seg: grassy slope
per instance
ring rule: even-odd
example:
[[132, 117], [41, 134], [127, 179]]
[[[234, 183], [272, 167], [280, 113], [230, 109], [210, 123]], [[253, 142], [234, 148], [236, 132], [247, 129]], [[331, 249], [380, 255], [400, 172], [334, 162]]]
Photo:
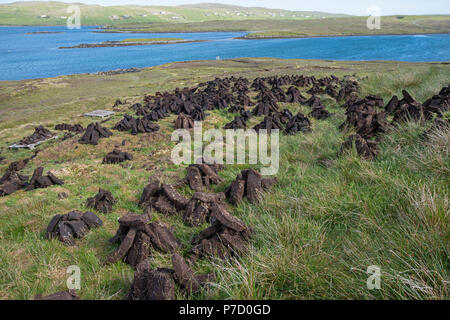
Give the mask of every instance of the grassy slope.
[[297, 36], [303, 37], [308, 36], [340, 35], [405, 34], [450, 33], [450, 16], [408, 16], [402, 19], [395, 17], [382, 17], [381, 22], [381, 29], [377, 30], [369, 30], [366, 25], [367, 17], [352, 17], [306, 20], [254, 20], [232, 21], [215, 21], [191, 23], [155, 23], [146, 25], [140, 24], [125, 24], [111, 29], [132, 32], [188, 32], [225, 31], [250, 31], [249, 38], [264, 37]]
[[[332, 99], [323, 96], [326, 106], [336, 115], [325, 121], [313, 121], [313, 132], [307, 135], [281, 136], [279, 183], [257, 206], [244, 202], [230, 211], [256, 229], [249, 254], [231, 264], [219, 261], [201, 260], [195, 269], [199, 271], [215, 270], [219, 273], [217, 286], [192, 298], [280, 299], [359, 298], [365, 299], [382, 298], [404, 299], [409, 298], [449, 299], [445, 282], [448, 278], [448, 193], [449, 157], [448, 132], [436, 135], [427, 143], [419, 138], [425, 128], [413, 123], [395, 129], [382, 141], [380, 158], [372, 162], [362, 160], [352, 152], [337, 156], [340, 145], [349, 133], [338, 132], [337, 127], [344, 119], [343, 112]], [[24, 170], [28, 175], [39, 164], [66, 180], [65, 186], [18, 193], [0, 199], [0, 298], [28, 299], [39, 293], [47, 294], [65, 288], [66, 268], [74, 264], [81, 266], [82, 278], [81, 297], [87, 299], [119, 299], [128, 292], [132, 271], [128, 265], [119, 263], [106, 267], [102, 265], [103, 258], [114, 248], [107, 242], [118, 227], [117, 218], [129, 211], [141, 213], [136, 203], [148, 178], [158, 173], [165, 182], [174, 182], [185, 174], [184, 168], [172, 165], [169, 161], [174, 115], [160, 122], [162, 132], [135, 136], [115, 131], [113, 137], [101, 141], [97, 147], [77, 144], [76, 138], [46, 143], [38, 148], [43, 150]], [[386, 99], [406, 88], [421, 102], [449, 84], [450, 66], [446, 64], [420, 64], [385, 62], [329, 62], [309, 60], [237, 59], [233, 60], [176, 63], [147, 69], [139, 73], [110, 76], [78, 75], [47, 79], [3, 82], [0, 91], [0, 154], [8, 159], [1, 163], [0, 172], [4, 172], [8, 162], [31, 155], [30, 151], [13, 152], [6, 149], [7, 145], [32, 132], [35, 125], [42, 124], [51, 127], [60, 122], [88, 124], [89, 120], [78, 116], [83, 112], [100, 108], [110, 109], [116, 98], [126, 99], [130, 103], [141, 100], [143, 94], [193, 85], [218, 76], [242, 76], [250, 78], [279, 74], [336, 75], [356, 74], [362, 86], [362, 96], [373, 92]], [[67, 248], [58, 242], [44, 240], [44, 229], [53, 215], [83, 208], [86, 198], [95, 194], [99, 186], [112, 191], [118, 202], [111, 214], [99, 214], [106, 226], [92, 231], [73, 248]], [[101, 165], [101, 158], [124, 139], [128, 140], [124, 150], [134, 153], [135, 159], [125, 165]], [[168, 217], [156, 213], [154, 218], [175, 226], [177, 236], [189, 249], [189, 239], [201, 229], [185, 227], [180, 216]], [[382, 267], [382, 290], [367, 291], [365, 271], [370, 264]], [[235, 115], [215, 110], [204, 122], [204, 128], [221, 127]], [[242, 166], [229, 166], [220, 174], [227, 182], [213, 188], [220, 192], [233, 180]], [[171, 266], [170, 255], [154, 252], [152, 266]], [[308, 113], [309, 108], [296, 105], [280, 104], [296, 112]], [[335, 164], [327, 168], [318, 164], [319, 159], [333, 159]], [[59, 200], [57, 194], [63, 190], [69, 194], [69, 199]], [[105, 125], [110, 127], [122, 116], [120, 112]], [[126, 105], [121, 111], [129, 112]], [[193, 194], [186, 188], [182, 192]]]
[[[221, 5], [201, 6], [134, 6], [130, 5], [124, 6], [110, 6], [88, 5], [80, 4], [82, 19], [82, 24], [88, 25], [101, 24], [145, 23], [162, 22], [192, 22], [218, 20], [265, 19], [274, 19], [278, 20], [287, 19], [309, 19], [327, 17], [344, 16], [318, 12], [296, 12], [276, 9], [254, 8], [247, 8], [235, 6], [230, 7]], [[66, 11], [70, 4], [60, 2], [50, 1], [48, 2], [18, 2], [10, 4], [0, 4], [0, 21], [2, 25], [65, 25], [66, 21], [60, 17], [69, 15]], [[109, 17], [115, 16], [120, 16], [127, 15], [132, 17], [128, 19], [113, 20]], [[153, 12], [159, 12], [164, 11], [167, 13], [160, 15], [153, 15]], [[50, 18], [38, 18], [42, 15], [46, 15]], [[269, 15], [268, 12], [276, 13], [276, 16]], [[247, 13], [251, 13], [253, 15], [243, 16]], [[176, 20], [171, 17], [179, 17]]]

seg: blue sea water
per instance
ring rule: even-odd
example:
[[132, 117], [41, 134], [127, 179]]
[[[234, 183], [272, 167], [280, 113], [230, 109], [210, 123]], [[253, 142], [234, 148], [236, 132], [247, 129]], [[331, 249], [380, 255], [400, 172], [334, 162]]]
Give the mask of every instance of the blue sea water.
[[[152, 34], [121, 34], [95, 33], [95, 27], [85, 27], [79, 30], [70, 30], [64, 27], [0, 27], [0, 80], [15, 80], [50, 77], [79, 73], [88, 73], [111, 70], [120, 68], [145, 67], [178, 61], [223, 59], [243, 57], [264, 57], [343, 60], [391, 60], [417, 62], [438, 61], [450, 61], [450, 34], [426, 35], [330, 37], [322, 38], [251, 40], [237, 40], [232, 38], [243, 36], [245, 32], [176, 33]], [[175, 37], [188, 39], [211, 40], [207, 42], [179, 44], [79, 49], [57, 49], [61, 46], [71, 46], [83, 43], [96, 43], [109, 40], [119, 40], [127, 38], [156, 38], [158, 37]], [[26, 35], [27, 32], [55, 31], [64, 33]]]

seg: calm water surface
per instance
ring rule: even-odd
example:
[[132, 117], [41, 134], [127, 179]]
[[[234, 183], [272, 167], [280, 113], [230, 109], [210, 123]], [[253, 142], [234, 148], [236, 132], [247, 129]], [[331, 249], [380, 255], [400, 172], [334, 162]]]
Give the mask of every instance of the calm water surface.
[[[0, 27], [0, 80], [15, 80], [50, 77], [79, 73], [89, 73], [124, 68], [153, 66], [178, 61], [223, 59], [243, 57], [264, 57], [343, 60], [392, 60], [416, 62], [435, 61], [450, 61], [450, 34], [428, 35], [335, 37], [325, 38], [256, 40], [236, 40], [232, 38], [243, 36], [244, 32], [178, 33], [150, 34], [107, 34], [95, 33], [93, 27], [85, 27], [80, 30], [69, 30], [64, 27]], [[110, 40], [121, 40], [127, 38], [157, 38], [159, 37], [174, 37], [188, 39], [211, 40], [207, 42], [165, 45], [157, 45], [105, 48], [73, 49], [57, 49], [61, 46], [71, 46], [83, 43], [95, 43]], [[26, 33], [38, 31], [58, 31], [63, 33], [26, 35]]]

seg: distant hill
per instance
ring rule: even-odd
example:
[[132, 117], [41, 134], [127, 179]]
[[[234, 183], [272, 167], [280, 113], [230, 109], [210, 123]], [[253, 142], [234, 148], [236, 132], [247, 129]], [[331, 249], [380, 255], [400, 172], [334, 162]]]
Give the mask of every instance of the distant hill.
[[[295, 20], [318, 19], [334, 17], [341, 17], [346, 15], [324, 13], [320, 12], [292, 11], [287, 10], [236, 6], [232, 5], [204, 3], [188, 5], [172, 6], [139, 6], [135, 5], [113, 6], [87, 5], [79, 3], [82, 15], [82, 24], [89, 25], [134, 24], [160, 22], [169, 22], [173, 23], [184, 22], [200, 22], [220, 20], [259, 20], [263, 19], [278, 20], [291, 19]], [[32, 1], [28, 2], [16, 2], [8, 4], [0, 4], [0, 25], [65, 25], [68, 14], [66, 10], [73, 3], [68, 3], [52, 1], [42, 2]]]

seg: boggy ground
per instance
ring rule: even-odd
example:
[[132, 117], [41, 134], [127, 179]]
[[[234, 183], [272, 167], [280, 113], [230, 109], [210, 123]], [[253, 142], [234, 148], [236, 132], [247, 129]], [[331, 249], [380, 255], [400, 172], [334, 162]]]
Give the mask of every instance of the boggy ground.
[[[278, 183], [258, 204], [250, 204], [246, 199], [236, 207], [229, 207], [231, 213], [255, 229], [248, 254], [230, 262], [212, 259], [200, 259], [194, 268], [198, 273], [217, 272], [217, 284], [189, 298], [196, 299], [232, 298], [237, 299], [370, 299], [379, 298], [402, 299], [448, 299], [448, 190], [449, 184], [448, 131], [436, 131], [425, 141], [422, 136], [431, 124], [409, 123], [392, 129], [382, 140], [378, 157], [372, 161], [363, 160], [353, 150], [339, 154], [341, 144], [352, 131], [340, 132], [337, 127], [345, 120], [344, 110], [332, 99], [325, 95], [321, 98], [333, 116], [325, 120], [312, 120], [312, 133], [280, 137], [280, 169], [277, 175]], [[129, 265], [119, 262], [108, 266], [102, 265], [105, 259], [116, 247], [108, 242], [118, 228], [117, 218], [128, 212], [144, 213], [137, 203], [150, 176], [159, 176], [163, 182], [172, 183], [185, 176], [185, 167], [172, 164], [169, 160], [173, 143], [170, 138], [176, 115], [158, 121], [161, 128], [157, 133], [133, 135], [113, 130], [114, 136], [100, 140], [97, 146], [78, 144], [78, 136], [65, 140], [54, 140], [36, 147], [40, 151], [22, 171], [30, 176], [35, 167], [42, 166], [64, 180], [64, 185], [26, 192], [20, 191], [0, 199], [0, 299], [29, 299], [38, 294], [47, 294], [66, 289], [67, 266], [78, 265], [81, 269], [82, 282], [79, 294], [83, 299], [119, 299], [127, 296], [134, 273]], [[449, 84], [450, 68], [446, 63], [345, 62], [265, 59], [236, 59], [223, 61], [198, 61], [172, 64], [146, 69], [138, 73], [109, 76], [77, 75], [46, 79], [3, 82], [0, 91], [0, 139], [1, 175], [11, 161], [31, 157], [35, 151], [10, 151], [6, 147], [32, 133], [35, 127], [41, 124], [52, 130], [57, 123], [80, 123], [85, 127], [93, 120], [80, 117], [83, 112], [102, 108], [111, 110], [116, 98], [126, 100], [127, 104], [118, 106], [116, 116], [101, 125], [110, 128], [126, 113], [134, 114], [128, 107], [141, 100], [144, 94], [190, 86], [219, 77], [235, 75], [252, 79], [259, 76], [294, 74], [341, 77], [355, 74], [361, 86], [360, 97], [375, 94], [382, 96], [386, 104], [394, 94], [401, 96], [401, 90], [406, 89], [421, 103]], [[52, 216], [76, 209], [84, 212], [87, 198], [94, 196], [100, 187], [111, 191], [117, 201], [109, 215], [94, 211], [104, 222], [104, 226], [92, 230], [73, 247], [67, 247], [56, 240], [45, 240], [45, 229]], [[207, 226], [191, 227], [184, 225], [181, 215], [170, 216], [154, 213], [154, 219], [174, 226], [176, 238], [185, 246], [184, 254], [189, 253], [191, 237]], [[226, 182], [210, 186], [213, 191], [223, 191], [246, 166], [225, 166], [218, 174]], [[235, 114], [211, 110], [203, 123], [204, 128], [220, 127], [234, 119]], [[102, 158], [116, 146], [134, 156], [133, 160], [113, 165], [102, 164]], [[380, 265], [382, 274], [381, 290], [368, 290], [366, 269], [371, 265]], [[151, 258], [152, 267], [171, 267], [171, 255], [155, 251]], [[310, 107], [281, 103], [279, 108], [309, 114]], [[180, 190], [186, 197], [194, 193], [187, 186]], [[249, 127], [256, 126], [264, 117], [251, 119]], [[68, 198], [58, 199], [59, 192], [67, 192]], [[176, 292], [177, 298], [183, 298], [182, 292]]]

